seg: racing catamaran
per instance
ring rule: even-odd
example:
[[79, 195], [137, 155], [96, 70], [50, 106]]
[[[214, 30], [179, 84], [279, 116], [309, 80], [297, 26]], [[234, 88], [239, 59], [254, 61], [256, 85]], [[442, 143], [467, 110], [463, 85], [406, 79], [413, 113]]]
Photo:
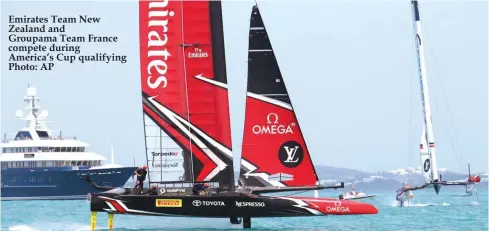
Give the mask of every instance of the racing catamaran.
[[[280, 196], [266, 196], [260, 194], [272, 192], [318, 190], [328, 188], [343, 188], [344, 184], [332, 186], [320, 185], [281, 75], [258, 8], [254, 6], [251, 14], [249, 38], [248, 84], [245, 127], [239, 186], [235, 188], [231, 144], [231, 138], [221, 5], [220, 1], [140, 1], [140, 23], [142, 90], [147, 154], [150, 184], [157, 184], [159, 195], [142, 195], [130, 189], [114, 189], [90, 195], [92, 230], [96, 223], [96, 211], [109, 213], [109, 229], [113, 228], [113, 214], [226, 218], [233, 224], [243, 223], [243, 228], [251, 228], [251, 217], [276, 217], [336, 215], [378, 214], [377, 209], [371, 204], [327, 198]], [[206, 195], [194, 195], [191, 191], [193, 184], [209, 181], [211, 187]]]
[[481, 179], [480, 175], [478, 175], [472, 176], [471, 173], [470, 168], [470, 164], [468, 164], [468, 176], [466, 188], [466, 195], [471, 195], [475, 192], [478, 197], [478, 191], [477, 193], [478, 186], [481, 180]]
[[428, 85], [427, 81], [423, 46], [422, 42], [421, 25], [417, 0], [411, 1], [415, 35], [417, 56], [417, 60], [419, 72], [421, 95], [423, 109], [424, 121], [423, 131], [422, 132], [420, 146], [421, 167], [425, 184], [418, 186], [411, 186], [405, 185], [396, 191], [396, 200], [400, 202], [400, 206], [402, 207], [405, 201], [412, 198], [412, 191], [423, 189], [429, 187], [433, 187], [437, 195], [439, 193], [442, 185], [467, 185], [467, 182], [456, 182], [442, 181], [441, 177], [438, 173], [436, 158], [434, 137], [433, 133], [432, 120], [428, 90]]

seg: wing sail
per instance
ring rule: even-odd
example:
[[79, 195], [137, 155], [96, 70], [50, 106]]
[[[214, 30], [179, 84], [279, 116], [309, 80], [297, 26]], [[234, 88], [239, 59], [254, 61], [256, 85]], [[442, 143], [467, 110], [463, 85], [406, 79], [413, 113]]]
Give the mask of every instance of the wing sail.
[[258, 7], [254, 5], [250, 20], [247, 88], [245, 121], [239, 183], [247, 187], [289, 187], [312, 186], [318, 185], [318, 179], [295, 113], [274, 53]]
[[141, 0], [139, 4], [140, 8], [140, 51], [142, 95], [147, 155], [150, 181], [213, 181], [232, 182], [232, 164], [231, 141], [227, 83], [221, 9], [221, 1], [147, 1]]

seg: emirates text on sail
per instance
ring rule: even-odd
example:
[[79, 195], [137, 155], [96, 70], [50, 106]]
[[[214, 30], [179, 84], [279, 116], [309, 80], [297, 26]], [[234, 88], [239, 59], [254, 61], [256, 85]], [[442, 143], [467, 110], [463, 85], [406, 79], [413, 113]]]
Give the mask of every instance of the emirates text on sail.
[[166, 76], [168, 69], [167, 60], [171, 55], [166, 46], [169, 38], [167, 34], [169, 29], [168, 26], [169, 18], [174, 16], [175, 12], [167, 9], [169, 1], [167, 0], [157, 1], [149, 2], [148, 19], [149, 17], [148, 24], [149, 31], [147, 37], [148, 41], [147, 48], [148, 46], [147, 56], [148, 58], [146, 84], [152, 89], [160, 87], [166, 88], [168, 81]]

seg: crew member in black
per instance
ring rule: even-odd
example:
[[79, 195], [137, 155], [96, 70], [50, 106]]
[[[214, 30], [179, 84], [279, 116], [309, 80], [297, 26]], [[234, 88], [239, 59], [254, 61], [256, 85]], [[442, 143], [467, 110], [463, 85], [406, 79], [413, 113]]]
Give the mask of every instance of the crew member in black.
[[205, 191], [209, 186], [209, 184], [207, 183], [201, 184], [203, 183], [196, 183], [193, 187], [193, 189], [192, 190], [195, 195], [204, 195]]
[[139, 188], [141, 188], [140, 189], [142, 193], [143, 188], [143, 184], [145, 180], [147, 173], [147, 167], [145, 164], [143, 167], [138, 169], [135, 173], [137, 176], [137, 181], [135, 186], [134, 189]]
[[156, 185], [152, 185], [150, 189], [148, 190], [147, 194], [152, 195], [158, 195], [157, 189]]

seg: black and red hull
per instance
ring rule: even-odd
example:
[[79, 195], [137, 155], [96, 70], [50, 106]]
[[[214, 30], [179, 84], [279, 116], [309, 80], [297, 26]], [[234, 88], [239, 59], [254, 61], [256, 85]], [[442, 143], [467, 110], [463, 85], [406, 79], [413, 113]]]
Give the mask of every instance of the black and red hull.
[[152, 216], [178, 216], [220, 218], [241, 217], [247, 218], [256, 217], [279, 217], [302, 216], [333, 215], [348, 215], [377, 214], [378, 210], [373, 206], [364, 202], [349, 201], [327, 198], [262, 196], [232, 192], [226, 192], [215, 195], [208, 196], [186, 195], [159, 195], [155, 196], [139, 195], [92, 194], [91, 198], [91, 211], [96, 212], [105, 212], [119, 214], [124, 214]]

